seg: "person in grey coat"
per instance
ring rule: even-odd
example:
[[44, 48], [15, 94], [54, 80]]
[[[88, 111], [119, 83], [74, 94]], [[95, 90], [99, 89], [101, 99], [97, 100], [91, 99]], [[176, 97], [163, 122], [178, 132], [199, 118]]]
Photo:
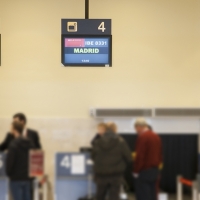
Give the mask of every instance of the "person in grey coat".
[[96, 198], [98, 200], [105, 200], [107, 193], [109, 193], [109, 200], [120, 200], [120, 188], [125, 170], [128, 164], [132, 163], [132, 157], [131, 152], [128, 146], [124, 140], [124, 139], [112, 131], [113, 124], [108, 125], [107, 132], [97, 141], [94, 143], [93, 148], [92, 156], [94, 163], [94, 169], [95, 179], [97, 187], [97, 191]]

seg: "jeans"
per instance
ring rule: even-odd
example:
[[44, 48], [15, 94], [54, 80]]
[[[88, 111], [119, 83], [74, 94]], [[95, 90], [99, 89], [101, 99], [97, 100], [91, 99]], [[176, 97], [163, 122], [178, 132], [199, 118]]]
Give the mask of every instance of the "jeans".
[[157, 188], [157, 183], [159, 176], [159, 171], [157, 168], [153, 168], [140, 172], [140, 173], [138, 178], [135, 178], [135, 185], [136, 199], [139, 200], [156, 200], [158, 199]]
[[100, 177], [96, 178], [97, 189], [96, 200], [105, 200], [108, 193], [109, 197], [109, 200], [120, 200], [120, 188], [122, 181], [122, 177], [115, 176], [113, 177]]
[[13, 200], [31, 200], [31, 182], [29, 181], [10, 181], [10, 186], [11, 194], [13, 198]]

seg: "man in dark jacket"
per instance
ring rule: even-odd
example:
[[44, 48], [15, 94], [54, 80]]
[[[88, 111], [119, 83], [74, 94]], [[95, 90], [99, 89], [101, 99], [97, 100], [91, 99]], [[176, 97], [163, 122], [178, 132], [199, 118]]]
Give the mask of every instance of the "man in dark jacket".
[[[29, 129], [26, 128], [26, 125], [27, 121], [26, 116], [22, 113], [18, 113], [13, 116], [13, 122], [15, 121], [20, 123], [23, 127], [23, 133], [22, 135], [30, 140], [31, 140], [34, 145], [36, 149], [41, 149], [41, 147], [39, 135], [36, 131]], [[14, 135], [11, 133], [7, 133], [7, 134], [4, 140], [0, 145], [0, 152], [2, 151], [6, 151], [8, 148], [10, 144], [14, 139]]]
[[6, 161], [6, 171], [8, 178], [9, 176], [10, 184], [10, 188], [13, 199], [14, 200], [31, 200], [31, 181], [29, 177], [29, 151], [34, 148], [34, 146], [31, 141], [26, 138], [22, 137], [23, 131], [23, 127], [20, 123], [16, 121], [12, 123], [12, 133], [15, 138], [12, 142], [9, 147], [7, 156]]
[[127, 145], [123, 139], [115, 133], [113, 133], [108, 127], [108, 131], [97, 141], [95, 143], [93, 147], [93, 151], [92, 155], [94, 162], [94, 167], [95, 179], [97, 186], [97, 200], [105, 200], [107, 192], [108, 194], [109, 192], [109, 199], [112, 200], [119, 200], [120, 198], [120, 188], [122, 181], [124, 172], [128, 164], [132, 162], [132, 158], [131, 153]]
[[92, 139], [91, 143], [92, 147], [95, 143], [97, 141], [101, 138], [102, 135], [104, 135], [107, 129], [107, 127], [106, 123], [99, 123], [97, 127], [97, 133], [93, 139]]

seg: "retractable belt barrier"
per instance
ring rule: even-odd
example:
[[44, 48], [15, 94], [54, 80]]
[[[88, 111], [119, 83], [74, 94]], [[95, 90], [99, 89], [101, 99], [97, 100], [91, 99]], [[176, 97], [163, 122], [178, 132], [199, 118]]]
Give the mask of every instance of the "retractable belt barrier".
[[193, 183], [192, 181], [182, 178], [179, 179], [179, 180], [182, 184], [187, 186], [192, 187]]
[[48, 178], [46, 175], [40, 178], [41, 179], [36, 178], [34, 182], [34, 200], [49, 200], [48, 196], [49, 194], [49, 186], [48, 188], [49, 184]]
[[191, 187], [192, 191], [192, 200], [197, 200], [199, 199], [198, 194], [198, 186], [197, 181], [192, 181], [184, 178], [180, 176], [178, 176], [177, 179], [177, 200], [183, 200], [183, 185], [190, 187]]

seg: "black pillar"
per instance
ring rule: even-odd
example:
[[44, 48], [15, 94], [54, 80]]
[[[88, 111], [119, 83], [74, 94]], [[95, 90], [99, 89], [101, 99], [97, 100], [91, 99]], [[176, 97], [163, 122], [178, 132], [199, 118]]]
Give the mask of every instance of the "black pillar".
[[85, 0], [85, 19], [89, 19], [89, 0]]

